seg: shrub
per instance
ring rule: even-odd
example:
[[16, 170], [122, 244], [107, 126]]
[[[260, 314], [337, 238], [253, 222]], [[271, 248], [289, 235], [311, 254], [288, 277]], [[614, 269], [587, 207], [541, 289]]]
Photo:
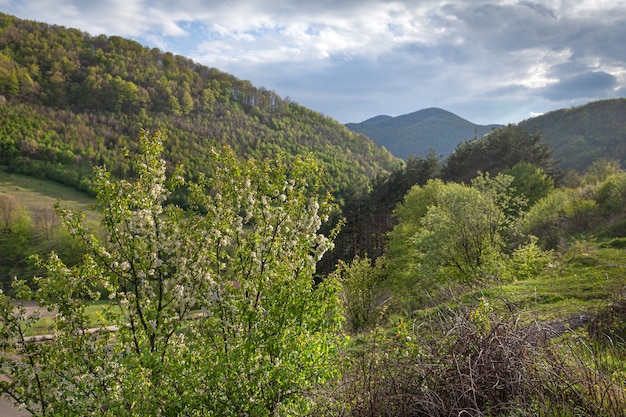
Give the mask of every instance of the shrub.
[[384, 277], [383, 258], [379, 258], [375, 263], [366, 257], [362, 258], [357, 257], [350, 264], [340, 261], [337, 271], [342, 287], [343, 304], [346, 316], [346, 323], [349, 329], [354, 332], [362, 331], [375, 323], [381, 308], [385, 302], [389, 299], [390, 295], [382, 286]]
[[626, 394], [619, 382], [615, 382], [612, 369], [602, 369], [591, 360], [575, 336], [557, 339], [558, 334], [552, 328], [534, 323], [522, 325], [514, 317], [497, 315], [484, 300], [479, 306], [455, 311], [440, 311], [414, 329], [401, 320], [393, 333], [378, 328], [363, 345], [355, 346], [352, 355], [352, 366], [344, 378], [344, 384], [333, 395], [348, 406], [341, 415], [360, 417], [365, 416], [485, 416], [623, 416], [626, 405]]

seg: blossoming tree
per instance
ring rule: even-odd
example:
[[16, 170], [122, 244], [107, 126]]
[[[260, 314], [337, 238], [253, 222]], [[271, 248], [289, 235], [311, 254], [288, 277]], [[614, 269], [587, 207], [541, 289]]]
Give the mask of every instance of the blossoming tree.
[[[316, 286], [313, 280], [316, 263], [333, 242], [317, 232], [332, 207], [327, 196], [318, 196], [319, 169], [306, 157], [293, 162], [240, 160], [228, 148], [214, 153], [214, 172], [187, 184], [178, 170], [167, 180], [161, 136], [142, 133], [139, 152], [133, 160], [137, 179], [114, 181], [104, 169], [97, 169], [94, 182], [105, 238], [99, 239], [83, 227], [82, 214], [57, 209], [68, 231], [83, 243], [87, 254], [78, 265], [69, 268], [54, 253], [39, 262], [48, 274], [36, 280], [38, 290], [31, 290], [24, 280], [15, 280], [14, 288], [19, 300], [34, 300], [55, 313], [52, 339], [40, 344], [24, 336], [37, 317], [27, 315], [25, 309], [5, 295], [0, 295], [0, 364], [7, 377], [0, 382], [2, 390], [34, 415], [93, 416], [149, 416], [278, 415], [302, 414], [312, 404], [311, 388], [338, 375], [336, 355], [341, 316], [338, 285], [332, 278]], [[173, 189], [187, 187], [190, 205], [185, 208], [166, 203]], [[105, 300], [95, 320], [86, 310], [97, 300]]]

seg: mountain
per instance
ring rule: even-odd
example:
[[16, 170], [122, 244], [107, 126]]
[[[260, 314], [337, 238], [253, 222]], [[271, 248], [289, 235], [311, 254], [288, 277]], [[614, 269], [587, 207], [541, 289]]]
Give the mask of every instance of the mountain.
[[621, 98], [590, 102], [585, 105], [553, 111], [540, 116], [522, 121], [518, 125], [529, 131], [536, 129], [542, 134], [543, 140], [552, 146], [555, 159], [560, 160], [559, 168], [564, 170], [573, 169], [583, 173], [595, 160], [604, 158], [615, 159], [621, 162], [622, 166], [626, 166], [626, 98]]
[[105, 165], [117, 177], [133, 176], [124, 149], [136, 149], [140, 129], [164, 131], [167, 137], [165, 155], [170, 167], [183, 163], [190, 177], [212, 170], [207, 164], [210, 149], [228, 145], [242, 157], [269, 158], [284, 154], [287, 158], [311, 153], [324, 168], [326, 187], [338, 192], [351, 185], [365, 183], [382, 172], [389, 172], [401, 165], [401, 161], [367, 137], [352, 132], [336, 121], [281, 97], [274, 92], [213, 68], [201, 65], [185, 57], [143, 46], [136, 42], [116, 36], [94, 36], [75, 29], [24, 20], [0, 12], [0, 164], [7, 165], [10, 171], [46, 178], [87, 190], [93, 165]]
[[437, 108], [428, 108], [412, 113], [395, 117], [383, 115], [374, 117], [359, 123], [349, 123], [345, 126], [355, 132], [363, 134], [372, 139], [398, 157], [405, 159], [412, 155], [426, 155], [433, 149], [436, 155], [445, 157], [453, 151], [459, 142], [481, 136], [491, 131], [500, 125], [478, 125], [470, 122], [450, 112]]

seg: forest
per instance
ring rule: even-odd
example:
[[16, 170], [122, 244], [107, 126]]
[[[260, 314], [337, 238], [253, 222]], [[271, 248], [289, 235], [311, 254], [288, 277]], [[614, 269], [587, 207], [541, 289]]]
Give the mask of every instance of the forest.
[[120, 37], [94, 36], [72, 29], [23, 20], [0, 13], [0, 162], [14, 172], [43, 177], [88, 191], [92, 167], [105, 165], [120, 178], [133, 174], [123, 158], [123, 149], [135, 150], [140, 129], [165, 131], [170, 136], [165, 155], [170, 168], [183, 163], [188, 174], [211, 171], [206, 164], [212, 148], [229, 145], [241, 156], [259, 158], [313, 153], [328, 171], [325, 180], [328, 190], [342, 190], [350, 184], [366, 183], [368, 177], [397, 168], [402, 162], [364, 136], [355, 134], [330, 118], [307, 109], [266, 89], [252, 86], [250, 82], [196, 63], [184, 57], [144, 47], [137, 43]]
[[[118, 37], [105, 37], [0, 15], [0, 130], [0, 247], [2, 290], [0, 297], [0, 388], [5, 398], [34, 416], [582, 416], [621, 416], [626, 408], [626, 264], [626, 174], [619, 161], [598, 157], [583, 171], [561, 169], [541, 131], [508, 124], [480, 138], [461, 142], [445, 161], [432, 153], [398, 160], [364, 136], [352, 133], [331, 119], [219, 71]], [[42, 204], [57, 195], [57, 204]]]

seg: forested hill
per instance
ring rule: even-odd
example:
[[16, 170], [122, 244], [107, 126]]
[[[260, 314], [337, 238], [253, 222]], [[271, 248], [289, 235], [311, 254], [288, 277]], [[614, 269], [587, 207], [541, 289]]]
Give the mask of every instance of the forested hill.
[[132, 173], [121, 149], [136, 147], [140, 129], [166, 131], [166, 158], [173, 164], [183, 163], [191, 176], [211, 168], [206, 166], [207, 154], [213, 146], [230, 145], [241, 156], [263, 158], [283, 153], [288, 156], [311, 153], [323, 164], [328, 188], [340, 190], [398, 166], [401, 162], [365, 136], [353, 133], [334, 120], [281, 97], [273, 92], [213, 68], [201, 65], [187, 58], [143, 46], [136, 42], [115, 36], [94, 36], [75, 29], [24, 20], [0, 13], [0, 164], [8, 165], [12, 171], [45, 177], [86, 190], [93, 165], [104, 165], [116, 175], [127, 176]]
[[345, 125], [355, 132], [364, 134], [389, 150], [395, 156], [406, 159], [412, 154], [417, 156], [426, 155], [433, 149], [438, 156], [447, 156], [454, 150], [458, 143], [484, 135], [500, 125], [478, 125], [470, 122], [450, 112], [436, 108], [429, 108], [408, 114], [395, 117], [383, 115], [374, 117], [360, 123], [350, 123]]
[[572, 169], [583, 172], [595, 161], [602, 158], [615, 159], [621, 162], [622, 166], [626, 166], [626, 98], [595, 101], [582, 106], [553, 111], [540, 116], [523, 121], [518, 125], [529, 131], [539, 129], [544, 141], [551, 145], [555, 159], [560, 160], [560, 168], [565, 170]]

